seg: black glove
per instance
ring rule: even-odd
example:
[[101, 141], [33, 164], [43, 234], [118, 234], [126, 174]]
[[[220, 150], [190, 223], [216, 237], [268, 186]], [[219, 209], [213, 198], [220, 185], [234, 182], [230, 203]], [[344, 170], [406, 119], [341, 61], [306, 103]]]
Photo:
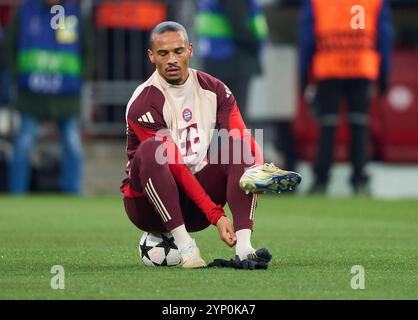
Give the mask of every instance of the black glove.
[[268, 268], [268, 264], [265, 262], [259, 262], [252, 260], [248, 259], [244, 259], [246, 260], [235, 260], [237, 270], [238, 269], [246, 269], [250, 270], [261, 269], [266, 269]]
[[216, 259], [212, 262], [207, 265], [207, 268], [215, 268], [213, 267], [224, 268], [245, 269], [249, 270], [262, 269], [267, 269], [269, 265], [265, 262], [259, 262], [252, 260], [249, 259], [241, 260], [236, 257], [235, 259], [226, 260], [222, 259]]
[[233, 268], [233, 260], [218, 259], [214, 259], [214, 261], [208, 264], [207, 267], [208, 268], [212, 268], [216, 267], [221, 268]]
[[388, 80], [388, 76], [386, 74], [382, 73], [379, 77], [378, 81], [378, 85], [379, 93], [381, 96], [385, 94], [387, 92], [389, 85]]

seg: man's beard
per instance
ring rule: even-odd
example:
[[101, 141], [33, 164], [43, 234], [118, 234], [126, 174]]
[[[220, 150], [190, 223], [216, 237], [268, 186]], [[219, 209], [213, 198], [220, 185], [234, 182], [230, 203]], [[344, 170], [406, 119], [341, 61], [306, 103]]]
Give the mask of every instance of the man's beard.
[[166, 81], [170, 84], [174, 85], [178, 85], [182, 82], [182, 78], [177, 78], [179, 79], [175, 79], [169, 80], [171, 79], [166, 79]]

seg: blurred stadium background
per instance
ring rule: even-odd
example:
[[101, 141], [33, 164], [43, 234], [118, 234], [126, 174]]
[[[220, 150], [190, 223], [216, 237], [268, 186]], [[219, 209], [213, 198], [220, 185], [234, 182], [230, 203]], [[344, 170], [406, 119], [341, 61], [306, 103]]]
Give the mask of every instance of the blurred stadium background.
[[[125, 126], [124, 119], [126, 103], [135, 88], [152, 73], [153, 67], [148, 61], [146, 54], [147, 43], [150, 29], [157, 23], [166, 19], [179, 21], [188, 28], [192, 43], [196, 40], [194, 33], [195, 2], [191, 0], [132, 1], [82, 0], [84, 13], [90, 17], [93, 25], [94, 63], [94, 77], [84, 85], [82, 104], [82, 126], [85, 151], [84, 194], [115, 194], [124, 175], [123, 169], [125, 162], [124, 142]], [[384, 99], [375, 98], [371, 112], [369, 155], [373, 161], [368, 165], [371, 176], [371, 192], [373, 196], [386, 198], [407, 197], [418, 197], [418, 81], [418, 0], [392, 0], [391, 5], [395, 30], [396, 44], [392, 60], [391, 89]], [[268, 45], [263, 55], [264, 74], [252, 82], [249, 100], [250, 116], [258, 128], [265, 128], [264, 146], [266, 159], [283, 166], [283, 159], [274, 128], [274, 123], [284, 121], [292, 124], [298, 168], [306, 178], [299, 191], [304, 193], [310, 185], [312, 161], [314, 157], [318, 132], [316, 121], [310, 116], [305, 100], [298, 94], [297, 49], [296, 45], [298, 12], [301, 0], [263, 0], [262, 4], [266, 15], [270, 33]], [[54, 191], [59, 157], [54, 126], [46, 124], [42, 129], [41, 140], [32, 159], [34, 171], [32, 182], [32, 191]], [[329, 194], [349, 196], [350, 190], [346, 183], [350, 170], [346, 162], [348, 158], [348, 128], [346, 118], [343, 112], [337, 135], [335, 159], [339, 162], [334, 168]], [[3, 166], [10, 151], [10, 138], [18, 118], [11, 105], [2, 105], [0, 109], [0, 147]], [[2, 0], [0, 4], [2, 27], [7, 26], [13, 9], [20, 1]], [[200, 68], [198, 51], [192, 61], [192, 67]], [[1, 190], [5, 191], [5, 181], [1, 182]], [[387, 187], [400, 180], [395, 187]]]

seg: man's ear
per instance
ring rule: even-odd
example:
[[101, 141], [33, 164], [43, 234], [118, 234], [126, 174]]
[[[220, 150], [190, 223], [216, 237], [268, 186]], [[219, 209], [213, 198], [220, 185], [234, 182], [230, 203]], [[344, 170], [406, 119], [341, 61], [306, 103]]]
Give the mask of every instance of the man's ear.
[[194, 56], [193, 55], [193, 45], [191, 42], [189, 45], [189, 49], [190, 57]]
[[148, 56], [149, 58], [152, 63], [155, 63], [154, 55], [151, 49], [149, 49], [147, 50]]

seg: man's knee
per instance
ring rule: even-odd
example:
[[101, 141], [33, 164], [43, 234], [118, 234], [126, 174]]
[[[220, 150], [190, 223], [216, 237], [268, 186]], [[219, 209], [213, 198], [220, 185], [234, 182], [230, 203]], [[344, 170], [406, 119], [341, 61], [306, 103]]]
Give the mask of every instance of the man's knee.
[[128, 217], [133, 224], [139, 229], [143, 231], [154, 232], [166, 232], [166, 230], [161, 222], [145, 198], [138, 198], [124, 198], [125, 211]]
[[[221, 142], [220, 146], [219, 151], [216, 156], [216, 160], [218, 164], [230, 165], [233, 164], [240, 164], [251, 165], [255, 163], [254, 157], [251, 151], [251, 142], [238, 138], [229, 137], [229, 139]], [[211, 163], [216, 163], [212, 161], [211, 161]]]
[[139, 161], [140, 163], [145, 165], [149, 164], [158, 165], [164, 165], [166, 161], [165, 156], [166, 158], [166, 148], [163, 142], [158, 140], [151, 138], [142, 142], [137, 149], [134, 157], [135, 161]]
[[252, 155], [251, 146], [251, 141], [248, 139], [234, 138], [230, 138], [229, 143], [230, 164], [248, 165], [252, 165], [256, 162], [253, 154]]

